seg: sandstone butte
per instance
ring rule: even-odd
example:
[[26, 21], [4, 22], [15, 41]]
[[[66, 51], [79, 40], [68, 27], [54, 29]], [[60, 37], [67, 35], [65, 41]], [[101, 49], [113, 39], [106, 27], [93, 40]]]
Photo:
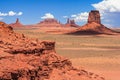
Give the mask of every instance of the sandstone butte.
[[65, 27], [80, 27], [80, 26], [76, 24], [74, 20], [70, 20], [68, 17], [67, 22], [64, 26]]
[[101, 23], [101, 19], [99, 11], [95, 10], [91, 10], [91, 12], [89, 12], [88, 21], [86, 24], [76, 30], [69, 32], [68, 34], [82, 35], [89, 35], [102, 34], [106, 34], [111, 35], [112, 34], [116, 34], [118, 33], [108, 28]]
[[63, 25], [55, 19], [49, 18], [47, 19], [46, 19], [42, 21], [41, 21], [38, 23], [33, 26], [40, 27], [61, 27]]
[[74, 20], [70, 20], [68, 17], [67, 22], [68, 23], [64, 24], [60, 23], [60, 20], [59, 22], [55, 19], [53, 19], [49, 18], [51, 19], [46, 19], [37, 24], [36, 26], [41, 27], [79, 27], [75, 22]]
[[49, 19], [44, 19], [44, 20], [39, 22], [39, 23], [32, 25], [24, 25], [20, 22], [18, 18], [17, 19], [15, 23], [8, 24], [14, 28], [15, 28], [19, 27], [17, 28], [22, 27], [29, 27], [27, 26], [32, 27], [78, 27], [80, 26], [76, 24], [74, 20], [67, 19], [67, 23], [65, 24], [60, 23], [60, 21], [58, 21], [55, 19], [47, 18]]
[[15, 23], [12, 23], [8, 25], [14, 27], [12, 28], [17, 27], [24, 27], [24, 25], [20, 22], [18, 18], [17, 18]]
[[80, 69], [74, 68], [70, 60], [60, 56], [56, 53], [55, 48], [55, 42], [47, 41], [40, 41], [37, 39], [31, 39], [27, 37], [23, 34], [19, 34], [14, 32], [11, 26], [8, 25], [3, 22], [0, 22], [0, 80], [106, 80], [102, 77], [101, 77], [98, 75], [91, 72], [89, 72], [83, 69]]

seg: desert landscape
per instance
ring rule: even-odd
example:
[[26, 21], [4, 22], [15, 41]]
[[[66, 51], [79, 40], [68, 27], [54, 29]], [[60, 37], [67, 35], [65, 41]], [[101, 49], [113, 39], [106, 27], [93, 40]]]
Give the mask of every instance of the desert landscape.
[[[120, 64], [119, 60], [120, 56], [119, 51], [120, 53], [120, 39], [117, 37], [120, 37], [119, 30], [115, 31], [117, 30], [110, 29], [101, 24], [99, 13], [99, 11], [94, 10], [96, 11], [92, 11], [88, 14], [90, 14], [88, 18], [88, 22], [85, 26], [79, 27], [74, 23], [74, 27], [70, 25], [72, 24], [68, 22], [68, 19], [66, 24], [61, 24], [56, 22], [58, 21], [52, 19], [42, 22], [42, 24], [32, 25], [27, 26], [20, 23], [19, 19], [18, 18], [16, 22], [9, 25], [5, 24], [6, 23], [1, 22], [1, 58], [1, 79], [27, 80], [47, 80], [45, 79], [51, 80], [55, 80], [59, 77], [61, 77], [62, 78], [58, 80], [63, 80], [63, 74], [65, 80], [69, 79], [73, 80], [73, 75], [76, 75], [76, 78], [74, 77], [75, 80], [119, 80], [120, 68]], [[47, 69], [52, 69], [52, 72], [46, 73], [46, 78], [42, 73], [43, 71], [41, 73], [38, 77], [35, 74], [35, 70], [40, 66], [40, 64], [43, 69], [45, 65], [41, 64], [43, 63], [38, 63], [39, 60], [46, 60], [51, 61], [51, 58], [53, 58], [51, 63], [48, 63], [54, 65], [50, 68], [44, 68]], [[53, 64], [56, 60], [55, 58], [51, 57], [48, 55], [53, 55], [58, 57], [57, 61], [61, 60], [61, 62], [57, 63], [58, 64]], [[4, 60], [9, 64], [6, 68], [2, 66], [7, 65], [2, 62]], [[26, 69], [29, 70], [33, 71], [33, 73], [27, 72], [24, 68], [27, 67]], [[58, 70], [66, 70], [65, 71], [65, 75]], [[63, 68], [64, 69], [57, 67], [57, 65], [62, 67], [66, 65], [67, 66]], [[77, 75], [80, 71], [81, 73], [84, 77]], [[11, 62], [11, 57], [13, 57], [14, 63]], [[61, 25], [57, 27], [54, 27], [54, 23], [56, 25]], [[93, 18], [98, 17], [98, 19], [97, 20], [93, 19]], [[32, 60], [31, 64], [27, 63], [31, 60]], [[32, 70], [32, 65], [30, 64], [35, 65], [33, 69]], [[45, 58], [45, 56], [49, 56], [48, 59]], [[64, 58], [66, 59], [59, 57], [61, 56], [66, 57]], [[46, 47], [44, 52], [44, 48], [42, 45]], [[65, 60], [65, 63], [60, 63], [63, 61]], [[53, 25], [50, 27], [46, 27], [50, 25]], [[22, 59], [27, 61], [23, 62]], [[2, 75], [6, 75], [8, 77], [6, 77]], [[34, 75], [31, 78], [30, 75]], [[11, 63], [13, 66], [10, 67]], [[38, 71], [36, 74], [39, 73], [39, 69]], [[59, 73], [59, 74], [55, 72], [58, 71]], [[92, 19], [89, 19], [91, 17], [92, 15]], [[49, 65], [45, 67], [50, 67]], [[22, 76], [20, 78], [20, 75], [24, 75]], [[60, 72], [62, 75], [60, 75], [59, 76]], [[9, 67], [9, 69], [5, 69]], [[35, 59], [35, 62], [34, 60], [31, 59]], [[56, 67], [53, 66], [55, 65]], [[54, 75], [51, 74], [53, 73]]]
[[[21, 21], [25, 18], [20, 19], [19, 17], [23, 14], [22, 12], [16, 13], [12, 11], [8, 13], [2, 13], [0, 10], [0, 80], [120, 80], [120, 76], [119, 78], [120, 72], [120, 30], [118, 26], [118, 28], [106, 26], [104, 23], [105, 20], [103, 16], [104, 10], [101, 5], [102, 4], [106, 4], [107, 1], [112, 1], [110, 0], [103, 0], [103, 1], [97, 4], [91, 4], [96, 8], [94, 9], [84, 13], [71, 15], [71, 17], [65, 16], [64, 15], [65, 21], [66, 22], [61, 22], [59, 18], [55, 18], [51, 13], [46, 13], [43, 17], [42, 16], [40, 21], [33, 24], [25, 24]], [[1, 16], [7, 17], [5, 16], [11, 17], [15, 16], [18, 17], [15, 22], [9, 23], [8, 24], [5, 20], [1, 21], [2, 20]], [[80, 18], [81, 21], [82, 19], [86, 19], [86, 22], [82, 25], [78, 24], [77, 20]], [[107, 15], [108, 13], [109, 12], [114, 12], [113, 8], [109, 7], [110, 11], [105, 10]], [[32, 14], [31, 16], [32, 18], [27, 17], [28, 21], [33, 19], [34, 21]], [[100, 9], [99, 10], [98, 5], [100, 5]], [[107, 7], [104, 9], [107, 9], [108, 5]], [[12, 20], [12, 17], [11, 19], [8, 20]], [[119, 7], [114, 8], [117, 9], [117, 8]]]
[[79, 68], [83, 68], [88, 70], [89, 71], [99, 74], [102, 76], [104, 76], [106, 80], [119, 80], [120, 68], [120, 61], [119, 63], [120, 57], [119, 51], [120, 53], [120, 39], [117, 37], [120, 37], [120, 35], [86, 35], [77, 36], [73, 35], [67, 35], [61, 34], [63, 35], [57, 34], [52, 34], [44, 33], [43, 30], [32, 30], [28, 29], [26, 30], [15, 30], [16, 32], [23, 33], [32, 38], [37, 38], [41, 40], [48, 40], [55, 41], [56, 43], [56, 51], [58, 54], [70, 59], [72, 61], [73, 65]]

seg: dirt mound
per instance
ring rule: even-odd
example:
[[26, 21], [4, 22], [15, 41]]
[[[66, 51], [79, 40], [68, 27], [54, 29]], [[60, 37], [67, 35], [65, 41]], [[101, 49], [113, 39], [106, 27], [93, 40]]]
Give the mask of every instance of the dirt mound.
[[45, 41], [40, 41], [36, 39], [30, 39], [23, 35], [24, 34], [19, 34], [15, 33], [12, 29], [10, 29], [8, 25], [2, 22], [0, 22], [0, 80], [58, 80], [56, 79], [61, 80], [106, 80], [102, 77], [98, 77], [100, 76], [90, 72], [88, 72], [84, 70], [83, 69], [79, 70], [73, 67], [71, 62], [67, 59], [60, 56], [56, 54], [55, 49], [55, 42]]
[[25, 25], [21, 24], [21, 23], [17, 17], [17, 19], [15, 23], [8, 24], [11, 26], [14, 27], [23, 27]]

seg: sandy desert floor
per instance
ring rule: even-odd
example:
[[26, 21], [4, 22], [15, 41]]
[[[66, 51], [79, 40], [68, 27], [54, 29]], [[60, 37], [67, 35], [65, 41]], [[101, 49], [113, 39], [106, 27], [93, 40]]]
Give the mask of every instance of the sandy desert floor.
[[[15, 29], [15, 31], [19, 33], [23, 33], [27, 36], [31, 37], [32, 38], [37, 38], [41, 40], [48, 40], [55, 41], [56, 43], [56, 49], [57, 53], [61, 55], [70, 59], [73, 63], [73, 65], [79, 68], [84, 68], [91, 72], [93, 72], [100, 75], [105, 77], [106, 79], [107, 80], [120, 80], [119, 73], [120, 75], [120, 35], [97, 35], [85, 36], [81, 35], [81, 36], [76, 35], [72, 35], [54, 34], [48, 34], [49, 30], [50, 31], [56, 30], [59, 31], [63, 30], [61, 28], [57, 29], [56, 27], [56, 29], [52, 28], [51, 29], [41, 28], [34, 28], [30, 29], [28, 28], [24, 29], [20, 28], [22, 29]], [[66, 30], [70, 30], [69, 27], [68, 29], [64, 29]]]

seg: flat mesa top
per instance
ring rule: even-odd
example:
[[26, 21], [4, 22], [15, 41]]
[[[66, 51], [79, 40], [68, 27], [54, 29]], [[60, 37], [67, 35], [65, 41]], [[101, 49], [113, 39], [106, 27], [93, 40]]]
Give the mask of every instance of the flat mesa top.
[[100, 12], [97, 10], [91, 10], [91, 12]]

